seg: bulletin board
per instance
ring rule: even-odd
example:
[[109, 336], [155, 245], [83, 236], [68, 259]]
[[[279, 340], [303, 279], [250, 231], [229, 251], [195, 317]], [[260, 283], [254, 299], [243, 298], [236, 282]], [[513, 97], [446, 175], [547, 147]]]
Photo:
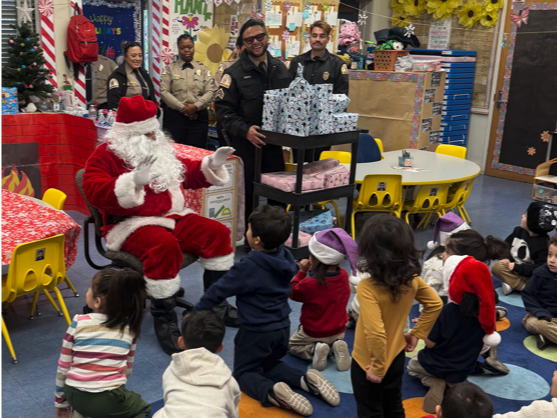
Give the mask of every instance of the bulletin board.
[[[303, 53], [306, 43], [309, 43], [308, 20], [304, 19], [304, 12], [307, 7], [307, 15], [309, 19], [317, 14], [316, 20], [325, 20], [332, 26], [331, 39], [330, 44], [332, 48], [328, 51], [335, 51], [338, 36], [338, 27], [337, 29], [339, 1], [323, 0], [313, 0], [310, 2], [306, 2], [299, 0], [268, 0], [263, 3], [263, 9], [262, 11], [265, 15], [265, 22], [270, 38], [271, 45], [269, 51], [274, 57], [288, 60]], [[289, 15], [291, 16], [296, 13], [302, 13], [301, 25], [292, 27], [286, 23], [290, 22]], [[270, 13], [276, 14], [278, 11], [281, 15], [279, 19], [271, 19], [275, 22], [280, 22], [280, 25], [271, 25]], [[280, 41], [280, 56], [275, 52], [278, 48]], [[295, 42], [299, 42], [299, 51], [296, 46]]]
[[[452, 17], [449, 49], [454, 50], [469, 50], [477, 51], [476, 71], [475, 72], [472, 105], [472, 112], [475, 113], [487, 114], [492, 96], [491, 90], [494, 79], [494, 68], [497, 49], [497, 36], [500, 23], [492, 28], [487, 28], [479, 24], [475, 26], [473, 30], [468, 30], [458, 23], [458, 16], [454, 15]], [[415, 34], [419, 39], [421, 44], [420, 48], [427, 49], [428, 45], [429, 30], [432, 19], [432, 16], [425, 12], [418, 17], [412, 18], [412, 22], [415, 26]]]

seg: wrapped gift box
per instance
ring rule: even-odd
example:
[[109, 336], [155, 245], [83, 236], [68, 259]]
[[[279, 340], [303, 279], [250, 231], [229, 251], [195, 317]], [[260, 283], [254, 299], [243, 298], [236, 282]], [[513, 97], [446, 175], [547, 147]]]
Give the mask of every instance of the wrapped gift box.
[[347, 95], [343, 94], [332, 94], [330, 97], [330, 101], [331, 113], [335, 114], [337, 113], [341, 113], [345, 112], [345, 111], [348, 106], [350, 102], [350, 100]]
[[332, 113], [330, 102], [330, 97], [332, 94], [332, 84], [323, 84], [321, 85], [316, 85], [312, 86], [314, 91], [313, 110], [313, 128], [311, 134], [316, 134], [318, 135], [331, 133], [331, 124], [330, 124]]
[[[310, 239], [311, 239], [311, 235], [300, 231], [298, 235], [298, 246], [297, 248], [308, 246]], [[289, 238], [286, 240], [285, 245], [292, 248], [292, 246], [293, 234], [291, 233]]]
[[328, 158], [326, 159], [317, 161], [304, 165], [303, 170], [303, 174], [312, 174], [321, 173], [331, 169], [339, 166], [339, 161], [333, 158]]
[[324, 189], [327, 189], [341, 186], [345, 186], [349, 184], [349, 178], [350, 172], [346, 167], [342, 166], [338, 166], [327, 171], [322, 174], [324, 177]]
[[[272, 173], [261, 174], [261, 183], [288, 192], [294, 192], [296, 184], [296, 172], [276, 172]], [[302, 192], [308, 192], [323, 189], [324, 185], [324, 176], [308, 175], [304, 175], [302, 181]]]
[[332, 132], [336, 133], [341, 132], [353, 131], [357, 129], [358, 114], [352, 113], [338, 113], [332, 115], [331, 124]]
[[263, 112], [262, 129], [270, 131], [277, 131], [279, 123], [281, 112], [281, 105], [283, 100], [283, 96], [286, 89], [278, 89], [276, 90], [269, 90], [265, 92], [264, 97], [264, 105]]
[[[332, 216], [330, 210], [324, 209], [324, 210], [306, 211], [300, 212], [300, 218], [299, 231], [308, 234], [313, 234], [316, 232], [324, 230], [331, 229], [334, 227]], [[293, 212], [289, 212], [289, 214], [293, 215]]]
[[9, 114], [18, 114], [18, 95], [17, 88], [13, 87], [9, 88], [3, 87], [2, 90], [2, 114], [8, 115]]

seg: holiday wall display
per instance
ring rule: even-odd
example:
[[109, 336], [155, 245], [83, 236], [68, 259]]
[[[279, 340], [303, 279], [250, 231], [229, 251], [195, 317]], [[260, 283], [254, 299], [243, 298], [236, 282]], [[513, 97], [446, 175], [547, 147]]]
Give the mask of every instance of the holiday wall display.
[[213, 3], [202, 0], [176, 0], [170, 8], [169, 45], [174, 54], [178, 54], [176, 39], [183, 34], [189, 34], [194, 38], [194, 42], [198, 40], [197, 34], [206, 27], [213, 28]]

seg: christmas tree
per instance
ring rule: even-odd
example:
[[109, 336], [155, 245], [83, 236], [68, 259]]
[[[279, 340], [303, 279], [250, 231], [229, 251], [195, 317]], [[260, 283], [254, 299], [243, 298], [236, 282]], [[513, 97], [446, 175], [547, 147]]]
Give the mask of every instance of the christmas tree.
[[35, 96], [41, 99], [49, 99], [54, 87], [46, 81], [52, 77], [51, 71], [44, 67], [45, 61], [42, 48], [40, 46], [39, 35], [32, 30], [30, 24], [24, 23], [20, 26], [12, 26], [17, 29], [18, 35], [14, 38], [9, 40], [10, 55], [7, 66], [2, 70], [2, 87], [16, 87], [18, 90], [18, 100], [25, 100], [26, 104], [30, 103], [30, 97]]

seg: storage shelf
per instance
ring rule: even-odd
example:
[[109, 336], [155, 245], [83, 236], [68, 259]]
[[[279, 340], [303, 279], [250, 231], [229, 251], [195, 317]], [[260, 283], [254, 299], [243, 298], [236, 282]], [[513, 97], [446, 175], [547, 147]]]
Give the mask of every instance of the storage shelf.
[[293, 192], [286, 192], [268, 185], [255, 183], [254, 186], [254, 192], [256, 195], [264, 197], [294, 206], [303, 206], [312, 204], [317, 202], [345, 197], [349, 198], [353, 196], [355, 184], [333, 188], [298, 194]]
[[261, 132], [267, 137], [263, 140], [266, 144], [283, 146], [301, 150], [311, 149], [358, 142], [360, 133], [368, 133], [368, 130], [358, 129], [354, 131], [302, 137], [286, 134], [262, 130]]

